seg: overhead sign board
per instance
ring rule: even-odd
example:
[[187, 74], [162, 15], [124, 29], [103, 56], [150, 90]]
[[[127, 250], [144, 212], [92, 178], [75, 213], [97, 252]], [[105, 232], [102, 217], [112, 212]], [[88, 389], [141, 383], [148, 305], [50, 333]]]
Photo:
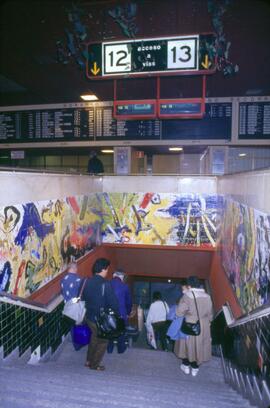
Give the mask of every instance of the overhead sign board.
[[174, 37], [133, 40], [111, 42], [107, 42], [96, 44], [88, 44], [87, 55], [87, 76], [91, 79], [105, 78], [118, 76], [141, 75], [154, 75], [167, 74], [165, 75], [184, 73], [190, 72], [195, 73], [202, 71], [204, 73], [214, 72], [215, 68], [214, 42], [215, 38], [213, 34], [207, 34], [201, 35], [197, 34], [193, 35]]

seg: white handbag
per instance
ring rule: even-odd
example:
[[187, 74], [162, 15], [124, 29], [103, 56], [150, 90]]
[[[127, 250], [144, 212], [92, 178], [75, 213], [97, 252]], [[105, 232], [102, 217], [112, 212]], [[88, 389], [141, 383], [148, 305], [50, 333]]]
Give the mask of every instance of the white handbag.
[[85, 280], [80, 291], [79, 297], [73, 298], [66, 302], [63, 309], [62, 314], [70, 318], [76, 322], [76, 324], [81, 324], [84, 319], [86, 311], [85, 305], [85, 301], [81, 301], [81, 296], [86, 282], [86, 278]]

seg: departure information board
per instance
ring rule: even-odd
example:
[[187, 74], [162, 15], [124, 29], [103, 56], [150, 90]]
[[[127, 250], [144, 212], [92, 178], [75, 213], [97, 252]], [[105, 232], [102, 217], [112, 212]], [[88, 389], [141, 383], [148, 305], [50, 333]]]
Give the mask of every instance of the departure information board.
[[174, 120], [164, 120], [162, 126], [162, 139], [175, 139], [179, 140], [188, 139], [196, 140], [205, 139], [224, 139], [229, 140], [231, 139], [232, 123], [232, 103], [207, 103], [205, 109], [205, 114], [202, 119]]
[[[202, 119], [158, 119], [132, 120], [114, 119], [113, 102], [100, 102], [86, 107], [51, 108], [35, 109], [33, 105], [28, 111], [24, 106], [24, 110], [10, 111], [5, 108], [0, 113], [0, 143], [5, 144], [9, 143], [78, 141], [125, 140], [166, 140], [170, 139], [179, 140], [221, 139], [230, 140], [232, 125], [232, 102], [206, 103], [205, 114]], [[264, 108], [264, 119], [268, 109]], [[264, 131], [267, 132], [267, 125], [265, 124]]]
[[66, 140], [89, 139], [94, 139], [94, 108], [86, 109], [59, 109], [35, 110], [12, 112], [7, 111], [0, 113], [0, 141], [11, 142], [25, 142], [53, 140]]
[[239, 139], [270, 139], [270, 102], [266, 101], [262, 102], [239, 102], [239, 127], [238, 131], [239, 135]]

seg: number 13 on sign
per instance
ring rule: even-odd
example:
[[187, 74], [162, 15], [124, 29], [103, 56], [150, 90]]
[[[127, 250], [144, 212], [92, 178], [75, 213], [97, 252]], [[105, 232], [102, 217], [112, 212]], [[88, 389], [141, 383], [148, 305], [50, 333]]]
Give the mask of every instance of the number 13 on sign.
[[177, 69], [198, 70], [198, 36], [193, 36], [174, 40], [168, 40], [167, 47], [167, 69]]

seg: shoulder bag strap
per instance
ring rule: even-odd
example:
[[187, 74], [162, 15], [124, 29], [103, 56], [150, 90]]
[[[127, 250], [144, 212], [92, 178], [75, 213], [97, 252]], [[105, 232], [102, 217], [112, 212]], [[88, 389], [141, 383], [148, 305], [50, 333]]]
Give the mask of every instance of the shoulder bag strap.
[[80, 291], [78, 298], [81, 299], [82, 294], [87, 280], [87, 278], [85, 278]]
[[200, 320], [198, 309], [197, 304], [196, 298], [193, 291], [192, 292], [195, 302], [196, 309], [198, 317], [198, 320]]
[[167, 318], [167, 314], [168, 312], [164, 301], [162, 301], [165, 309], [166, 314], [166, 318]]

